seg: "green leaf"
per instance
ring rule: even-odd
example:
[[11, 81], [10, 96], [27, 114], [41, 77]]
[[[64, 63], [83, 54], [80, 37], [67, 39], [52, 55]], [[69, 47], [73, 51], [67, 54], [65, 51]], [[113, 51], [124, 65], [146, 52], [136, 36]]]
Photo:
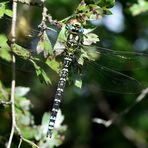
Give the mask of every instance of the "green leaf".
[[148, 10], [148, 2], [144, 0], [138, 0], [138, 4], [135, 4], [130, 7], [129, 10], [132, 14], [134, 16], [138, 15], [144, 12], [147, 12]]
[[46, 62], [47, 65], [53, 70], [57, 73], [59, 72], [59, 68], [60, 66], [59, 61], [58, 63], [55, 59], [49, 60], [51, 59], [47, 59]]
[[15, 95], [18, 97], [21, 97], [26, 95], [30, 90], [30, 88], [29, 87], [25, 87], [19, 86], [20, 87], [16, 87], [15, 91]]
[[61, 54], [64, 50], [65, 49], [66, 35], [65, 37], [66, 29], [64, 24], [59, 34], [56, 42], [53, 49], [54, 49], [55, 54], [56, 56]]
[[33, 147], [31, 148], [39, 148], [36, 144], [31, 141], [27, 139], [23, 138], [23, 142], [24, 141], [30, 145]]
[[6, 15], [10, 17], [12, 17], [13, 14], [12, 10], [8, 9], [6, 9], [5, 12]]
[[0, 100], [5, 102], [6, 100], [6, 103], [9, 99], [9, 93], [6, 88], [5, 89], [1, 81], [0, 82]]
[[100, 6], [101, 7], [112, 8], [115, 4], [115, 0], [99, 0], [96, 4]]
[[43, 114], [41, 125], [48, 125], [49, 121], [49, 113], [44, 113], [44, 116]]
[[10, 49], [7, 43], [7, 37], [4, 35], [0, 35], [0, 58], [1, 58], [9, 62], [11, 61], [11, 58]]
[[8, 2], [1, 2], [0, 5], [0, 18], [4, 16], [4, 14], [10, 17], [12, 17], [12, 10], [8, 9], [7, 6]]
[[24, 111], [22, 112], [28, 111], [30, 109], [31, 105], [30, 99], [29, 101], [28, 99], [24, 97], [20, 97], [16, 96], [16, 102], [15, 100], [16, 104], [15, 105], [20, 109]]
[[86, 50], [85, 52], [85, 49], [84, 51], [82, 47], [81, 50], [81, 54], [79, 56], [78, 58], [77, 56], [77, 60], [78, 64], [83, 65], [84, 64], [84, 60], [89, 58], [88, 57]]
[[81, 77], [76, 77], [75, 80], [74, 85], [79, 88], [82, 88], [82, 81]]
[[3, 17], [4, 13], [5, 15], [5, 11], [6, 3], [5, 2], [1, 2], [0, 5], [0, 18]]
[[27, 50], [21, 46], [17, 44], [14, 44], [13, 52], [17, 55], [24, 59], [27, 59], [31, 57], [31, 53]]
[[58, 36], [57, 41], [58, 41], [62, 42], [66, 40], [66, 38], [65, 34], [66, 30], [65, 25], [63, 25], [61, 30]]
[[88, 35], [87, 33], [85, 37], [84, 35], [84, 39], [83, 44], [86, 45], [90, 45], [94, 43], [97, 43], [99, 40], [98, 35], [97, 35], [93, 33], [88, 33]]
[[44, 70], [39, 66], [34, 62], [36, 61], [30, 60], [33, 64], [35, 68], [36, 73], [39, 78], [42, 84], [43, 81], [46, 85], [51, 84], [53, 83], [51, 81]]
[[77, 56], [77, 62], [81, 65], [83, 65], [85, 60], [88, 59], [90, 61], [94, 61], [99, 58], [99, 54], [96, 53], [96, 48], [92, 46], [83, 46], [85, 47], [81, 48], [81, 52], [79, 56], [78, 58]]
[[44, 113], [42, 120], [42, 123], [36, 136], [36, 140], [38, 140], [39, 141], [38, 146], [41, 148], [47, 147], [54, 148], [56, 145], [56, 147], [62, 144], [63, 140], [62, 140], [64, 135], [62, 134], [66, 131], [67, 127], [64, 125], [60, 125], [63, 123], [64, 117], [61, 112], [61, 110], [59, 110], [57, 116], [55, 124], [55, 127], [53, 131], [52, 137], [50, 139], [47, 137], [46, 136], [48, 127], [49, 119], [49, 115], [48, 113]]
[[44, 31], [43, 35], [40, 36], [40, 39], [37, 46], [37, 50], [36, 48], [38, 54], [42, 52], [44, 53], [44, 57], [47, 57], [49, 55], [53, 55], [53, 52], [51, 43], [46, 33], [46, 31]]
[[108, 15], [112, 15], [112, 13], [109, 9], [105, 8], [102, 8], [103, 14]]

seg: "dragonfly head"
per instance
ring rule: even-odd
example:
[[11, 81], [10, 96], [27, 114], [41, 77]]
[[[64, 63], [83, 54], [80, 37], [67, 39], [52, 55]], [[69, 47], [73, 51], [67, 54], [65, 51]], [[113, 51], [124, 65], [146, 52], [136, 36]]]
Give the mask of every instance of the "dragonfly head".
[[83, 33], [84, 32], [84, 28], [82, 27], [81, 23], [79, 23], [76, 19], [72, 19], [69, 23], [69, 24], [66, 25], [66, 29], [71, 32], [74, 33]]

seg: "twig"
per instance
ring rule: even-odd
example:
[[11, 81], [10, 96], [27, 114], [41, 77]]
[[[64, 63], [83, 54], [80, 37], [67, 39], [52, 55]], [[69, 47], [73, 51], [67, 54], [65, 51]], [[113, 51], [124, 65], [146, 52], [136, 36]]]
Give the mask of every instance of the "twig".
[[43, 2], [43, 8], [42, 15], [42, 19], [40, 25], [38, 26], [40, 29], [40, 33], [43, 34], [44, 30], [47, 28], [46, 23], [47, 18], [46, 20], [47, 14], [47, 10], [48, 10]]
[[[12, 141], [14, 133], [16, 126], [16, 122], [15, 115], [16, 117], [15, 108], [15, 82], [16, 84], [15, 77], [15, 66], [16, 60], [14, 55], [12, 52], [12, 75], [11, 90], [11, 94], [10, 98], [11, 104], [12, 120], [12, 124], [11, 131], [8, 143], [7, 148], [10, 148], [11, 146]], [[12, 23], [11, 28], [11, 34], [12, 40], [11, 38], [11, 43], [10, 47], [12, 51], [13, 51], [15, 40], [16, 35], [15, 28], [16, 24], [17, 10], [17, 1], [15, 0], [13, 0], [13, 9], [12, 7], [13, 11]]]
[[124, 115], [128, 113], [133, 107], [145, 98], [145, 97], [148, 93], [148, 88], [147, 88], [145, 89], [144, 89], [140, 95], [136, 98], [136, 102], [135, 100], [132, 105], [131, 105], [121, 112], [119, 113], [114, 117], [108, 120], [106, 120], [98, 118], [94, 118], [93, 121], [94, 122], [99, 123], [97, 124], [102, 124], [107, 127], [108, 127], [114, 123], [118, 120]]
[[20, 148], [23, 140], [21, 137], [19, 143], [18, 148]]

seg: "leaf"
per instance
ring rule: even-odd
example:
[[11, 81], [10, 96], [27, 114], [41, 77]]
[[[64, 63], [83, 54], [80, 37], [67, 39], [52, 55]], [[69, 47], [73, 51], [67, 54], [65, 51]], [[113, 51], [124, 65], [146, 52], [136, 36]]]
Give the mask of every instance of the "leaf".
[[77, 56], [77, 62], [81, 65], [83, 65], [85, 60], [86, 60], [86, 59], [90, 61], [94, 61], [99, 58], [99, 54], [96, 54], [96, 48], [92, 46], [84, 46], [84, 48], [81, 48], [81, 52], [79, 56], [78, 58]]
[[6, 102], [9, 101], [9, 93], [6, 88], [5, 89], [1, 81], [0, 82], [0, 100], [5, 102], [6, 100]]
[[105, 8], [102, 8], [103, 14], [108, 15], [112, 15], [112, 13], [109, 9]]
[[7, 43], [7, 39], [5, 35], [0, 35], [0, 58], [1, 58], [9, 62], [11, 61], [11, 58], [10, 49]]
[[62, 42], [66, 40], [66, 36], [65, 35], [66, 30], [65, 25], [63, 25], [61, 30], [58, 36], [57, 41], [57, 42], [60, 41]]
[[36, 61], [30, 60], [33, 64], [37, 75], [39, 78], [42, 84], [44, 82], [46, 85], [51, 84], [53, 83], [51, 81], [44, 70], [39, 66], [34, 62]]
[[76, 77], [75, 80], [74, 85], [79, 88], [82, 88], [82, 81], [81, 77]]
[[32, 146], [32, 148], [39, 148], [36, 144], [31, 141], [27, 139], [23, 138], [23, 142], [24, 141]]
[[115, 4], [115, 0], [99, 0], [96, 4], [101, 7], [112, 8]]
[[18, 86], [18, 88], [17, 86], [15, 90], [15, 94], [17, 97], [21, 97], [26, 95], [30, 90], [30, 89], [31, 88], [27, 87]]
[[65, 47], [66, 35], [65, 37], [66, 29], [64, 24], [60, 32], [59, 33], [58, 37], [53, 49], [54, 49], [55, 55], [59, 55], [60, 54], [64, 51]]
[[63, 123], [64, 117], [61, 112], [61, 110], [59, 110], [57, 116], [55, 124], [55, 127], [53, 131], [52, 137], [50, 139], [47, 137], [46, 136], [48, 127], [49, 119], [49, 115], [51, 114], [47, 113], [44, 113], [42, 120], [42, 122], [38, 132], [36, 136], [36, 140], [40, 141], [39, 142], [38, 145], [40, 146], [38, 147], [44, 148], [48, 147], [53, 148], [56, 146], [56, 147], [62, 144], [64, 139], [63, 140], [64, 136], [63, 134], [66, 130], [68, 128], [64, 125], [60, 125]]
[[28, 50], [17, 44], [14, 44], [13, 52], [17, 55], [24, 59], [27, 59], [31, 57], [31, 54]]
[[86, 51], [82, 49], [84, 48], [81, 48], [81, 49], [81, 54], [80, 54], [78, 58], [77, 56], [77, 60], [78, 64], [83, 65], [84, 63], [85, 58], [88, 59], [88, 56]]
[[65, 45], [64, 42], [57, 41], [55, 45], [54, 46], [54, 52], [55, 56], [57, 56], [61, 54], [64, 50], [65, 49]]
[[147, 12], [148, 10], [148, 2], [144, 0], [138, 0], [138, 4], [133, 4], [129, 9], [129, 10], [132, 14], [134, 16], [138, 15], [144, 12]]
[[13, 10], [7, 9], [6, 8], [5, 13], [6, 15], [10, 17], [12, 17], [13, 12], [11, 11]]
[[8, 2], [1, 2], [0, 5], [0, 18], [4, 16], [4, 14], [10, 17], [12, 17], [12, 10], [8, 9], [7, 6]]
[[57, 73], [59, 72], [59, 68], [60, 66], [59, 61], [58, 63], [55, 59], [49, 60], [51, 59], [47, 59], [46, 62], [47, 65], [53, 70]]
[[29, 110], [31, 106], [31, 104], [30, 100], [26, 99], [28, 98], [22, 97], [16, 97], [16, 104], [15, 105], [20, 109], [24, 111], [24, 112]]
[[0, 18], [4, 16], [3, 15], [5, 14], [5, 6], [6, 8], [5, 4], [7, 4], [5, 2], [1, 2], [0, 5]]
[[90, 45], [99, 41], [99, 39], [97, 35], [93, 33], [88, 33], [85, 37], [84, 35], [84, 39], [83, 44], [86, 45]]
[[37, 49], [36, 49], [38, 54], [42, 52], [44, 53], [44, 57], [47, 57], [49, 55], [53, 55], [53, 52], [51, 43], [49, 39], [48, 38], [48, 37], [45, 30], [44, 32], [40, 37], [39, 41], [37, 45]]

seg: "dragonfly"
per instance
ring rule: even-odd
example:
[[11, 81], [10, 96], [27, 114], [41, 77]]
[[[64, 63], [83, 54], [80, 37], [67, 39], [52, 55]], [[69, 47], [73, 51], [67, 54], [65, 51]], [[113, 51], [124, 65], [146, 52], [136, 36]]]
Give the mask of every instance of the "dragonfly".
[[[65, 32], [66, 39], [64, 51], [65, 55], [64, 57], [63, 68], [62, 68], [60, 73], [60, 77], [55, 95], [54, 101], [50, 118], [49, 123], [47, 135], [52, 136], [52, 131], [54, 128], [54, 126], [56, 119], [57, 114], [60, 106], [61, 100], [63, 94], [67, 79], [69, 71], [69, 67], [71, 66], [73, 62], [77, 61], [80, 65], [79, 60], [76, 56], [81, 57], [82, 54], [85, 58], [80, 59], [84, 62], [82, 65], [87, 67], [87, 70], [91, 71], [93, 76], [93, 73], [96, 73], [102, 88], [104, 89], [108, 89], [109, 91], [116, 92], [125, 93], [123, 92], [130, 93], [138, 92], [141, 90], [141, 86], [139, 82], [133, 78], [121, 73], [114, 70], [112, 69], [120, 69], [121, 66], [131, 64], [131, 65], [135, 64], [135, 67], [140, 66], [140, 60], [143, 59], [148, 60], [148, 55], [141, 53], [136, 53], [120, 51], [116, 51], [110, 50], [110, 49], [86, 46], [83, 45], [85, 36], [84, 33], [84, 28], [82, 24], [76, 21], [78, 20], [74, 19], [73, 18], [65, 27], [66, 31]], [[87, 55], [81, 53], [83, 52], [87, 54], [91, 53], [92, 55], [92, 50], [98, 57], [102, 56], [105, 60], [109, 61], [111, 69], [106, 67], [107, 63], [103, 65], [103, 63], [97, 63], [95, 58], [95, 63], [93, 60], [87, 59]], [[113, 65], [117, 62], [119, 66], [117, 66]], [[85, 64], [85, 60], [90, 64]], [[96, 48], [95, 52], [92, 48]], [[87, 71], [83, 72], [87, 75]], [[108, 79], [110, 79], [109, 83]]]
[[[71, 69], [69, 69], [75, 65], [81, 69], [82, 69], [82, 76], [87, 82], [90, 77], [88, 77], [88, 72], [92, 75], [91, 79], [94, 78], [94, 82], [99, 82], [101, 89], [106, 91], [118, 93], [136, 93], [141, 91], [142, 87], [140, 83], [135, 79], [124, 74], [120, 72], [123, 68], [129, 70], [133, 68], [141, 68], [145, 66], [144, 64], [148, 59], [148, 55], [143, 53], [120, 51], [113, 50], [96, 46], [92, 46], [84, 44], [84, 43], [87, 38], [85, 32], [85, 27], [75, 19], [70, 21], [63, 27], [65, 30], [64, 35], [65, 33], [65, 39], [61, 42], [57, 42], [61, 44], [57, 47], [56, 44], [57, 36], [60, 31], [54, 32], [56, 31], [46, 30], [46, 32], [50, 40], [52, 40], [53, 47], [54, 53], [58, 58], [59, 55], [64, 58], [62, 67], [60, 71], [60, 76], [55, 96], [48, 127], [47, 136], [51, 137], [54, 127], [56, 119], [57, 114], [60, 107], [61, 100], [68, 77], [68, 75]], [[38, 33], [40, 31], [33, 30], [33, 33], [36, 32]], [[93, 77], [94, 73], [97, 77]], [[30, 35], [33, 36], [35, 35]]]

